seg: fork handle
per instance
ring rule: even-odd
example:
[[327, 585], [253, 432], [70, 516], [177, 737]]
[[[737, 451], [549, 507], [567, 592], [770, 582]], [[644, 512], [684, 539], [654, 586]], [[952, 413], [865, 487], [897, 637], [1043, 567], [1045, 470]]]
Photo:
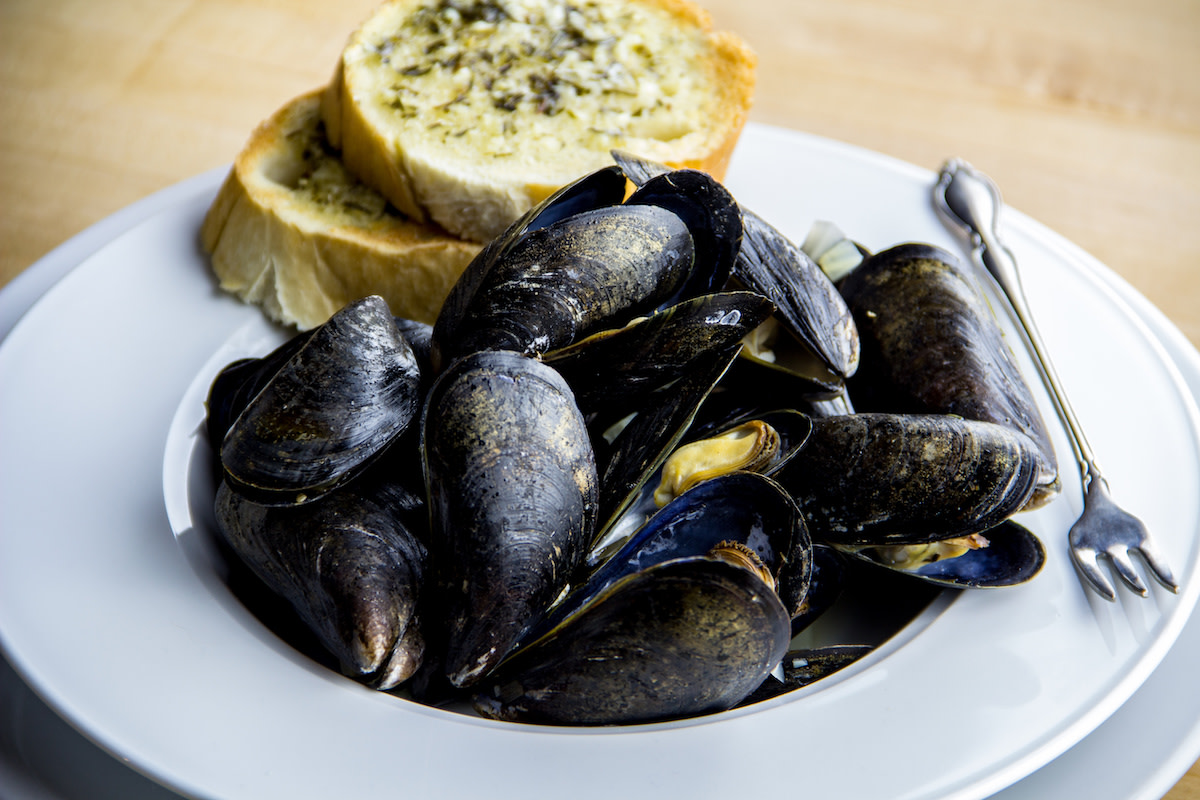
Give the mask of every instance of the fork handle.
[[1010, 251], [996, 240], [981, 237], [974, 252], [976, 259], [993, 277], [1008, 299], [1016, 322], [1029, 345], [1038, 369], [1055, 405], [1057, 413], [1068, 431], [1082, 473], [1087, 481], [1099, 474], [1094, 453], [1063, 388], [1045, 347], [1028, 306], [1014, 259]]
[[1085, 493], [1095, 478], [1102, 478], [1094, 453], [1068, 399], [1043, 343], [1027, 303], [1015, 257], [1001, 241], [997, 232], [997, 220], [1002, 206], [999, 191], [991, 179], [975, 170], [963, 161], [955, 160], [948, 163], [943, 169], [938, 198], [939, 210], [957, 224], [970, 238], [972, 259], [989, 275], [1008, 301], [1008, 309], [1027, 343], [1043, 382], [1051, 396], [1057, 413], [1068, 433], [1083, 479]]

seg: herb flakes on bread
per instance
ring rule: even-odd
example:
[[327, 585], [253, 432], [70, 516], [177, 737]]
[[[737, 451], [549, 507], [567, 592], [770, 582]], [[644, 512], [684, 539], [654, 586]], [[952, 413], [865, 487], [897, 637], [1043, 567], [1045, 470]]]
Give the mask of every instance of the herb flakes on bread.
[[560, 186], [611, 162], [609, 152], [617, 148], [674, 166], [701, 169], [721, 179], [746, 120], [754, 85], [755, 56], [735, 34], [713, 31], [707, 13], [685, 0], [390, 0], [378, 8], [348, 42], [323, 103], [323, 116], [332, 141], [349, 169], [415, 219], [430, 219], [453, 233], [484, 243], [500, 233], [512, 220]]
[[223, 289], [246, 301], [260, 305], [273, 320], [302, 329], [314, 328], [347, 303], [370, 294], [382, 295], [395, 315], [432, 323], [448, 291], [480, 247], [398, 213], [382, 195], [350, 176], [326, 138], [320, 116], [320, 91], [295, 98], [256, 128], [219, 191], [202, 225], [201, 240]]

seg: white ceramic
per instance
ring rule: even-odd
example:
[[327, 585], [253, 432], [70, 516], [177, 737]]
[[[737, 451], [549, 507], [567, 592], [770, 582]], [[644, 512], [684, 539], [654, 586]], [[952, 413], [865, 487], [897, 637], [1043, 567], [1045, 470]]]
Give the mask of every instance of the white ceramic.
[[[262, 325], [258, 314], [215, 291], [195, 231], [220, 177], [216, 172], [186, 187], [152, 213], [87, 253], [15, 326], [0, 348], [0, 643], [21, 677], [74, 726], [131, 764], [181, 792], [213, 797], [317, 797], [404, 789], [419, 796], [479, 792], [494, 797], [556, 793], [589, 796], [771, 792], [795, 785], [818, 797], [983, 797], [1042, 767], [1088, 734], [1137, 690], [1182, 632], [1196, 599], [1198, 507], [1192, 488], [1200, 471], [1195, 402], [1167, 348], [1094, 260], [1016, 212], [1008, 215], [1008, 240], [1029, 271], [1027, 289], [1051, 351], [1119, 499], [1153, 528], [1186, 588], [1176, 597], [1155, 588], [1150, 599], [1107, 604], [1085, 593], [1067, 561], [1063, 533], [1078, 513], [1076, 481], [1068, 476], [1063, 500], [1026, 518], [1051, 551], [1046, 571], [1028, 586], [940, 601], [917, 625], [847, 675], [762, 706], [696, 721], [619, 730], [571, 731], [497, 724], [420, 707], [368, 691], [299, 657], [271, 636], [186, 552], [187, 535], [173, 536], [161, 491], [177, 492], [187, 469], [166, 449], [171, 426], [189, 413], [181, 401], [217, 352]], [[917, 239], [955, 246], [928, 206], [929, 173], [873, 154], [798, 134], [752, 125], [736, 155], [728, 184], [741, 201], [798, 239], [815, 218], [831, 219], [870, 248]]]

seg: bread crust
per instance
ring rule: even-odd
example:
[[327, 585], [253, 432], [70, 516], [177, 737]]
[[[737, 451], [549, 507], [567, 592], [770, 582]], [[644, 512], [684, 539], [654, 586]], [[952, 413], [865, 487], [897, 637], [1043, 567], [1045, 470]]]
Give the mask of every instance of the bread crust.
[[[201, 227], [201, 244], [208, 253], [222, 289], [263, 308], [273, 320], [305, 330], [320, 324], [347, 303], [370, 294], [382, 295], [395, 315], [432, 324], [453, 282], [480, 248], [433, 226], [403, 216], [372, 191], [349, 179], [349, 188], [339, 186], [336, 155], [324, 150], [315, 157], [332, 177], [332, 190], [349, 192], [354, 197], [350, 211], [336, 203], [322, 204], [297, 184], [306, 170], [314, 167], [312, 151], [305, 155], [303, 141], [311, 148], [323, 144], [320, 111], [323, 89], [295, 98], [256, 128], [222, 185]], [[360, 213], [364, 197], [371, 211]]]
[[571, 158], [557, 164], [551, 156], [533, 163], [501, 166], [487, 156], [464, 157], [414, 135], [383, 103], [372, 100], [385, 69], [392, 85], [405, 79], [381, 63], [379, 40], [422, 5], [423, 0], [388, 0], [350, 37], [322, 103], [322, 115], [334, 145], [340, 148], [347, 168], [390, 200], [398, 208], [415, 219], [430, 219], [453, 233], [482, 243], [490, 240], [527, 209], [564, 184], [609, 162], [609, 149], [626, 149], [672, 166], [701, 169], [722, 180], [746, 121], [754, 92], [756, 57], [744, 41], [732, 33], [714, 30], [708, 13], [687, 0], [620, 0], [623, 4], [665, 13], [673, 26], [701, 42], [702, 58], [675, 60], [670, 69], [687, 71], [715, 98], [706, 112], [698, 114], [686, 136], [597, 139], [597, 146], [586, 152], [571, 150]]

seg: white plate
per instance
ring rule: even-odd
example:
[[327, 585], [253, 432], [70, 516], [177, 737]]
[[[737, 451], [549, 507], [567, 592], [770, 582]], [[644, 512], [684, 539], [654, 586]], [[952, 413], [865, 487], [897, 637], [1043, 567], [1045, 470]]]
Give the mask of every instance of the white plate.
[[[220, 177], [215, 172], [191, 184], [158, 212], [82, 257], [80, 265], [33, 306], [0, 347], [0, 642], [19, 673], [51, 705], [88, 736], [156, 779], [185, 793], [219, 797], [340, 796], [401, 786], [418, 795], [477, 792], [499, 797], [560, 792], [583, 797], [687, 792], [700, 796], [802, 787], [814, 795], [846, 797], [983, 797], [1060, 755], [1117, 709], [1149, 675], [1183, 629], [1196, 598], [1198, 503], [1192, 490], [1200, 473], [1197, 416], [1192, 396], [1163, 346], [1087, 256], [1018, 213], [1007, 215], [1009, 242], [1028, 270], [1027, 289], [1066, 384], [1102, 458], [1117, 498], [1151, 525], [1186, 588], [1176, 597], [1154, 588], [1150, 600], [1107, 604], [1083, 592], [1066, 557], [1062, 533], [1078, 513], [1075, 481], [1068, 477], [1064, 499], [1025, 520], [1047, 541], [1051, 560], [1042, 575], [1023, 588], [963, 595], [854, 675], [757, 708], [693, 722], [614, 731], [565, 731], [496, 724], [414, 706], [371, 692], [294, 656], [191, 564], [172, 536], [160, 494], [165, 440], [182, 395], [214, 353], [258, 322], [257, 312], [216, 293], [196, 243], [196, 229]], [[740, 200], [799, 239], [815, 218], [831, 219], [870, 248], [916, 239], [955, 246], [928, 209], [929, 173], [863, 151], [802, 135], [751, 126], [736, 157], [728, 183]]]
[[[1071, 749], [1031, 775], [992, 796], [992, 800], [1040, 800], [1053, 797], [1086, 797], [1090, 800], [1156, 800], [1172, 787], [1200, 755], [1200, 693], [1193, 692], [1194, 666], [1200, 659], [1200, 617], [1193, 614], [1168, 654], [1137, 692], [1099, 727]], [[136, 800], [170, 800], [180, 797], [137, 773], [84, 738], [45, 705], [5, 663], [0, 660], [0, 784], [9, 800], [92, 800], [99, 796]], [[1097, 273], [1130, 303], [1159, 338], [1183, 373], [1194, 396], [1200, 393], [1200, 355], [1159, 311], [1112, 274]], [[49, 257], [27, 273], [38, 282], [27, 291], [0, 293], [0, 335], [43, 289], [62, 276], [52, 271], [58, 259]], [[1130, 731], [1136, 731], [1140, 746], [1130, 747]]]

